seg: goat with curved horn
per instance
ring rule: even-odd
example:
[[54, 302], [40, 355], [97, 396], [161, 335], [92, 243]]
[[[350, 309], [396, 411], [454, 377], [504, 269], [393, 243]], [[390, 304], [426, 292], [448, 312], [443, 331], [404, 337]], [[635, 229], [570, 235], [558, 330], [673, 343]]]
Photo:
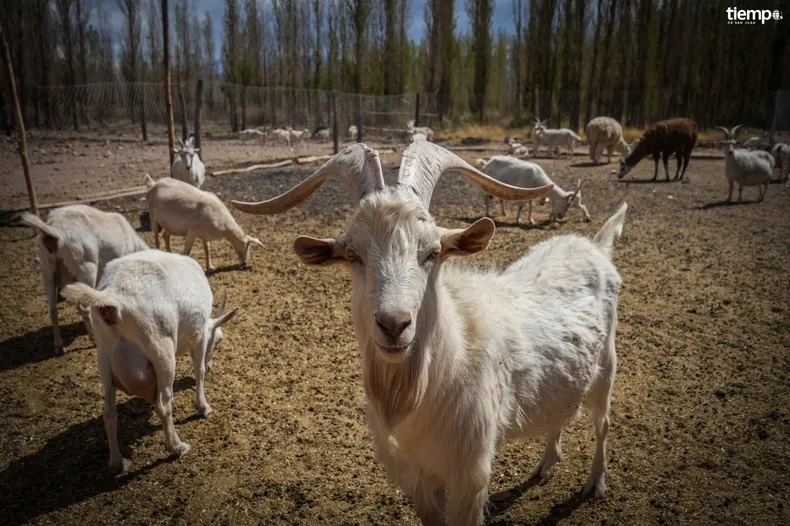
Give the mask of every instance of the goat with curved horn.
[[298, 205], [315, 192], [329, 176], [339, 176], [346, 181], [350, 194], [356, 205], [364, 196], [384, 189], [384, 183], [380, 159], [377, 151], [363, 144], [359, 143], [346, 148], [334, 156], [312, 175], [302, 182], [285, 193], [272, 199], [255, 203], [231, 201], [231, 205], [244, 212], [255, 214], [273, 214], [285, 211]]
[[735, 140], [736, 134], [738, 129], [744, 125], [740, 124], [728, 129], [723, 126], [716, 126], [716, 128], [722, 130], [725, 134], [727, 140]]
[[462, 173], [488, 194], [501, 199], [518, 201], [536, 199], [543, 197], [553, 188], [551, 184], [536, 188], [524, 188], [512, 186], [501, 182], [479, 171], [458, 156], [444, 148], [428, 142], [419, 142], [411, 145], [404, 151], [398, 176], [398, 184], [411, 188], [421, 199], [426, 209], [429, 207], [434, 189], [440, 177], [446, 172], [455, 171]]

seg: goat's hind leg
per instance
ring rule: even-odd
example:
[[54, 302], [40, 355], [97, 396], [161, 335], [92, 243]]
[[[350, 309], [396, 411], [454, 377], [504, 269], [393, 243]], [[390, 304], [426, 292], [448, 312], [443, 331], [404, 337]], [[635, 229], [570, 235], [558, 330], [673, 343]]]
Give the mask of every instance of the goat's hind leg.
[[190, 449], [190, 445], [180, 439], [175, 429], [172, 413], [173, 385], [175, 374], [175, 361], [176, 349], [171, 339], [159, 337], [148, 341], [134, 342], [144, 347], [155, 350], [156, 356], [152, 363], [155, 371], [157, 383], [157, 396], [154, 408], [162, 423], [166, 441], [166, 446], [168, 451], [179, 458], [187, 454]]
[[203, 417], [208, 417], [213, 411], [207, 402], [205, 396], [205, 386], [204, 388], [206, 369], [206, 358], [208, 343], [208, 338], [204, 337], [201, 342], [193, 346], [191, 354], [192, 361], [196, 383], [196, 396], [194, 406], [199, 415]]
[[546, 447], [543, 456], [536, 466], [533, 471], [533, 476], [540, 476], [540, 484], [545, 484], [551, 479], [556, 471], [557, 463], [561, 461], [561, 427], [547, 437]]
[[616, 369], [615, 332], [616, 320], [615, 320], [606, 345], [599, 359], [599, 366], [598, 373], [585, 399], [585, 404], [595, 431], [596, 437], [595, 453], [590, 474], [583, 490], [584, 496], [591, 495], [595, 498], [601, 498], [605, 495], [606, 489], [605, 477], [607, 469], [606, 456], [606, 439], [609, 427], [610, 396], [613, 388]]
[[54, 342], [53, 343], [53, 350], [56, 355], [60, 355], [64, 354], [64, 346], [59, 325], [58, 307], [57, 306], [59, 294], [58, 264], [56, 259], [48, 251], [39, 249], [39, 256], [41, 268], [41, 272], [49, 310], [50, 319], [53, 329]]

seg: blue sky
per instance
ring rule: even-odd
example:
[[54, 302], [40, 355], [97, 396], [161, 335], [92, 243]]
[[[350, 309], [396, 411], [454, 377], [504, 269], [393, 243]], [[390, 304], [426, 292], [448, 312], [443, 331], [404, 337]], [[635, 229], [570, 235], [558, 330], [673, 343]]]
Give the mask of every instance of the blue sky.
[[[224, 2], [220, 0], [192, 0], [202, 19], [205, 13], [209, 14], [212, 19], [215, 35], [216, 46], [215, 55], [219, 57], [219, 48], [221, 44], [222, 19]], [[411, 0], [409, 17], [408, 34], [411, 39], [418, 41], [423, 39], [426, 30], [424, 20], [425, 0]], [[495, 33], [501, 29], [509, 33], [514, 31], [512, 0], [494, 0], [495, 6], [492, 25]], [[116, 0], [97, 0], [105, 5], [110, 15], [113, 27], [117, 30], [115, 34], [122, 35], [123, 27], [123, 17], [118, 7]], [[455, 0], [456, 26], [456, 31], [461, 34], [470, 32], [470, 25], [465, 10], [465, 0]], [[171, 7], [175, 0], [170, 0]]]

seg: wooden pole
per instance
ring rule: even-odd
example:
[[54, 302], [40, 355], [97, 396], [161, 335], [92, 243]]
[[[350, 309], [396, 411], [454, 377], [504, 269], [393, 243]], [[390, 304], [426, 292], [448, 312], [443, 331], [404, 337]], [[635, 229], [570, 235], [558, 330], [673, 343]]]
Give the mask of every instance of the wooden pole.
[[25, 128], [17, 93], [17, 89], [12, 64], [8, 47], [2, 28], [0, 28], [0, 44], [2, 57], [11, 92], [11, 97], [14, 108], [14, 116], [19, 137], [17, 145], [17, 150], [21, 159], [26, 184], [30, 202], [30, 207], [33, 214], [38, 215], [39, 211], [35, 190], [30, 175], [29, 163], [28, 159]]
[[188, 136], [187, 114], [185, 98], [182, 90], [179, 87], [178, 92], [180, 111], [181, 122], [182, 132], [182, 142], [186, 143]]
[[163, 36], [163, 63], [165, 79], [165, 98], [167, 118], [170, 165], [174, 162], [175, 136], [173, 115], [172, 92], [170, 64], [169, 41], [169, 19], [168, 0], [161, 0]]

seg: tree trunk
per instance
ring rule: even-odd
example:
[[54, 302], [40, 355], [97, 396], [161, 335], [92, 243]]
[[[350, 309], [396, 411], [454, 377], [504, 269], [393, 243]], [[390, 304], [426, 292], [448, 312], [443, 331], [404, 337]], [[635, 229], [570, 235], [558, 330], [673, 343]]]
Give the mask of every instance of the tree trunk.
[[182, 141], [186, 142], [188, 138], [188, 131], [187, 116], [186, 103], [183, 91], [179, 87], [178, 92], [179, 106], [181, 122], [182, 134]]
[[203, 90], [203, 80], [198, 78], [197, 82], [195, 100], [195, 110], [193, 131], [194, 133], [194, 147], [199, 149], [201, 146], [202, 114]]
[[601, 27], [601, 12], [603, 4], [603, 0], [598, 0], [597, 5], [597, 12], [595, 22], [595, 30], [593, 42], [593, 52], [590, 73], [588, 80], [586, 103], [585, 116], [584, 123], [588, 123], [591, 119], [592, 107], [594, 92], [594, 84], [596, 73], [596, 69], [598, 54], [600, 29]]
[[169, 23], [168, 0], [161, 0], [163, 36], [163, 64], [165, 83], [165, 100], [166, 106], [168, 134], [170, 165], [174, 162], [175, 136], [173, 113], [170, 59], [169, 30]]

